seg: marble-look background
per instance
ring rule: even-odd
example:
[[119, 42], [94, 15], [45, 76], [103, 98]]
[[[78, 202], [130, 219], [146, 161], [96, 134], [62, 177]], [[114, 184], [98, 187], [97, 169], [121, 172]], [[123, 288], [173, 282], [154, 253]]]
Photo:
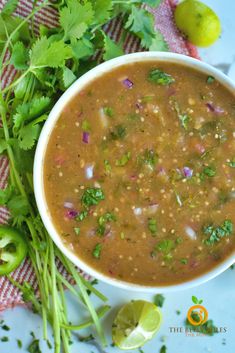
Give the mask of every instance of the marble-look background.
[[[144, 353], [159, 353], [163, 338], [167, 347], [167, 353], [235, 353], [235, 270], [228, 269], [227, 271], [213, 280], [196, 288], [181, 292], [166, 294], [166, 299], [162, 310], [164, 321], [159, 333], [152, 341], [145, 345], [143, 349]], [[235, 0], [203, 0], [209, 5], [218, 13], [222, 22], [223, 30], [221, 37], [214, 45], [209, 48], [199, 50], [201, 56], [203, 60], [220, 69], [235, 80]], [[4, 336], [10, 337], [8, 342], [0, 342], [0, 353], [27, 353], [27, 347], [31, 340], [30, 332], [33, 331], [38, 338], [41, 338], [41, 321], [40, 317], [25, 309], [20, 307], [6, 311], [0, 315], [0, 320], [4, 319], [5, 323], [12, 328], [8, 332], [0, 329], [0, 339]], [[191, 296], [194, 295], [202, 299], [209, 313], [209, 318], [213, 319], [217, 327], [227, 327], [227, 332], [217, 334], [212, 337], [188, 337], [183, 333], [170, 333], [170, 327], [182, 327], [188, 309], [191, 305]], [[139, 298], [152, 300], [152, 296], [124, 291], [120, 289], [113, 288], [105, 284], [100, 283], [97, 287], [110, 298], [110, 303], [113, 308], [105, 320], [106, 333], [111, 344], [110, 330], [112, 318], [114, 317], [117, 309], [121, 304], [131, 299]], [[77, 336], [74, 336], [74, 342], [71, 348], [71, 353], [118, 353], [119, 351], [109, 346], [104, 350], [89, 343], [85, 344], [80, 342]], [[69, 297], [69, 314], [72, 322], [76, 323], [80, 315], [81, 308], [77, 306], [71, 297]], [[41, 343], [41, 348], [43, 353], [47, 353], [52, 352], [45, 343]], [[17, 346], [16, 339], [21, 339], [24, 347], [20, 350]], [[180, 310], [181, 314], [177, 315], [175, 310]]]

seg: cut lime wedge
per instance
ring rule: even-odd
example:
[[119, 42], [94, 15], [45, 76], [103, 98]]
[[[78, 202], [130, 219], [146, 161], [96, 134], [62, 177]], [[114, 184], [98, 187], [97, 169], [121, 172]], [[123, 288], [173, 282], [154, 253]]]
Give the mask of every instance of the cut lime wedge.
[[114, 321], [112, 331], [112, 336], [114, 344], [121, 349], [126, 350], [135, 349], [143, 346], [146, 342], [150, 340], [159, 329], [162, 320], [162, 316], [160, 311], [157, 306], [150, 302], [142, 300], [136, 300], [129, 303], [123, 306], [119, 311]]

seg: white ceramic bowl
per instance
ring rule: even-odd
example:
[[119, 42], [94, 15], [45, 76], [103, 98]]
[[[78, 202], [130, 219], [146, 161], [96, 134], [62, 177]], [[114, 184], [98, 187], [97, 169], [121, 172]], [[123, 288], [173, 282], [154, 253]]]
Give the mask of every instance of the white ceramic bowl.
[[129, 290], [148, 292], [165, 292], [188, 289], [188, 288], [199, 285], [215, 277], [224, 271], [235, 262], [235, 253], [226, 259], [208, 272], [192, 280], [177, 284], [165, 286], [156, 286], [152, 287], [148, 286], [134, 284], [109, 277], [99, 272], [79, 258], [76, 254], [66, 247], [59, 235], [53, 223], [47, 204], [45, 196], [43, 180], [43, 169], [45, 153], [50, 135], [59, 117], [61, 112], [71, 99], [90, 82], [103, 74], [123, 65], [140, 61], [150, 61], [174, 63], [181, 64], [187, 67], [190, 67], [208, 75], [212, 75], [220, 82], [231, 91], [235, 91], [235, 84], [226, 76], [218, 70], [207, 64], [193, 58], [178, 54], [161, 52], [143, 52], [130, 54], [116, 58], [101, 64], [89, 71], [72, 84], [70, 88], [63, 94], [52, 109], [46, 122], [42, 130], [37, 147], [34, 164], [34, 184], [36, 200], [42, 220], [49, 234], [59, 249], [76, 265], [87, 273], [109, 284]]

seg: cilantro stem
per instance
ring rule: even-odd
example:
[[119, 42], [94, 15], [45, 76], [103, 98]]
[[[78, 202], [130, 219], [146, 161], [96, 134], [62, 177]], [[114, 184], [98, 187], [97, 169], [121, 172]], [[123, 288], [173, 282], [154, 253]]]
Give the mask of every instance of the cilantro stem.
[[[93, 322], [92, 318], [79, 325], [68, 325], [64, 323], [61, 324], [61, 327], [63, 327], [69, 330], [81, 330], [90, 326], [94, 323]], [[97, 314], [99, 318], [101, 318], [110, 310], [110, 306], [104, 305], [106, 306], [104, 306], [97, 310]]]

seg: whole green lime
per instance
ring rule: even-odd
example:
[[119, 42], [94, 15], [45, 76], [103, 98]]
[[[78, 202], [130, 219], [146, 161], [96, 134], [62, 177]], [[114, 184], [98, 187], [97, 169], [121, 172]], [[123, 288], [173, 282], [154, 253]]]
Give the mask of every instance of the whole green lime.
[[175, 11], [175, 21], [177, 26], [187, 37], [190, 42], [198, 46], [205, 47], [209, 46], [215, 42], [218, 38], [221, 33], [221, 24], [219, 18], [213, 10], [203, 3], [199, 1], [195, 0], [185, 0], [178, 5]]

